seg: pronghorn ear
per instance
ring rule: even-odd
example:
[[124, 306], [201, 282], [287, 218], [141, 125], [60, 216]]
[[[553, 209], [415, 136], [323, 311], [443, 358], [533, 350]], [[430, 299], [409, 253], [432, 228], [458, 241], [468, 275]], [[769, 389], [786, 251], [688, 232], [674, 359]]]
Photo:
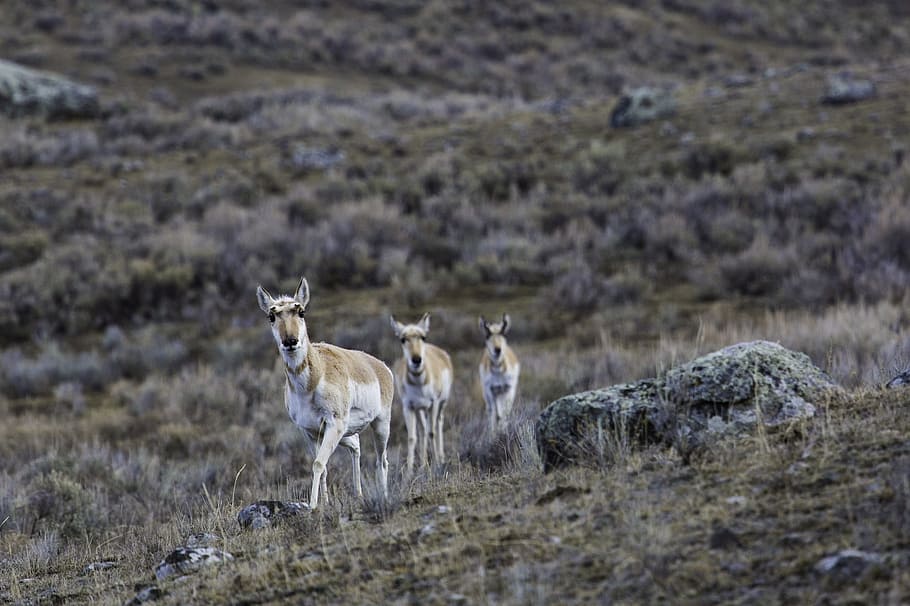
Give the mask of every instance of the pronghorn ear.
[[306, 279], [302, 277], [295, 291], [294, 298], [301, 306], [305, 311], [310, 299], [310, 295], [308, 283]]
[[394, 316], [390, 316], [390, 324], [393, 330], [396, 337], [400, 337], [402, 331], [404, 327], [404, 325], [398, 322], [394, 318]]
[[484, 332], [486, 338], [489, 338], [490, 334], [491, 334], [489, 328], [487, 321], [482, 317], [484, 316], [479, 316], [479, 325], [480, 329]]
[[510, 318], [508, 314], [503, 314], [502, 323], [501, 334], [506, 336], [510, 327]]
[[259, 305], [263, 312], [268, 313], [270, 308], [275, 300], [273, 298], [260, 284], [257, 288], [257, 297]]
[[423, 332], [425, 334], [429, 332], [430, 324], [430, 313], [425, 313], [418, 324], [419, 327]]

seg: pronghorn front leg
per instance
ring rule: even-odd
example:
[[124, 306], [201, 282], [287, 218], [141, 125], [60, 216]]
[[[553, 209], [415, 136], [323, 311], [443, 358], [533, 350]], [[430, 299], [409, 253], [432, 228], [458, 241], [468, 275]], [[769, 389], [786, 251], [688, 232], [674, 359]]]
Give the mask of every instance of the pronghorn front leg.
[[343, 430], [336, 422], [325, 427], [321, 442], [318, 447], [316, 456], [313, 463], [313, 477], [309, 504], [311, 509], [316, 509], [318, 502], [320, 482], [325, 482], [324, 478], [325, 476], [327, 463], [329, 458], [336, 448], [343, 437]]
[[497, 401], [496, 396], [488, 388], [485, 392], [485, 398], [487, 415], [489, 426], [491, 436], [495, 435], [498, 423], [497, 418]]
[[505, 421], [508, 415], [507, 410], [507, 394], [501, 394], [496, 397], [496, 424], [499, 429], [504, 429]]
[[415, 451], [417, 440], [417, 424], [416, 411], [408, 406], [403, 406], [403, 414], [406, 426], [407, 434], [407, 459], [406, 466], [408, 475], [412, 474], [413, 470]]
[[350, 450], [352, 457], [352, 476], [354, 488], [358, 497], [363, 497], [361, 478], [361, 468], [360, 470], [361, 456], [360, 439], [358, 434], [343, 437], [339, 443]]
[[439, 463], [441, 464], [445, 462], [444, 444], [444, 436], [443, 429], [444, 423], [445, 407], [447, 403], [447, 400], [443, 400], [440, 407], [438, 418], [438, 427], [437, 432], [439, 444]]
[[437, 437], [441, 435], [438, 431], [438, 419], [440, 408], [440, 404], [438, 400], [435, 400], [430, 408], [429, 429], [429, 440], [433, 452], [434, 464], [440, 463], [439, 456], [438, 442]]
[[420, 408], [417, 412], [421, 428], [419, 439], [420, 445], [421, 465], [425, 467], [428, 466], [428, 416], [426, 408]]

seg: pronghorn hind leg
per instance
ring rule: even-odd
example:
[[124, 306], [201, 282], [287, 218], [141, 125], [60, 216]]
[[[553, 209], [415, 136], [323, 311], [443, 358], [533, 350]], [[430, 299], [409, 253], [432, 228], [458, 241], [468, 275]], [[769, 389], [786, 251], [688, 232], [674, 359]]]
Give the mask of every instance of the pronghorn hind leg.
[[360, 462], [361, 464], [361, 454], [360, 439], [358, 434], [354, 434], [350, 436], [346, 436], [341, 439], [340, 444], [348, 448], [352, 456], [352, 477], [354, 489], [358, 497], [363, 497], [363, 492], [362, 487]]
[[343, 437], [343, 432], [341, 428], [336, 425], [332, 425], [325, 428], [321, 441], [318, 447], [315, 459], [313, 463], [313, 477], [309, 504], [311, 509], [316, 509], [318, 504], [320, 483], [325, 490], [326, 479], [325, 481], [327, 463], [329, 458], [336, 448]]
[[413, 471], [414, 462], [417, 439], [417, 415], [415, 411], [409, 407], [406, 406], [402, 409], [407, 431], [407, 459], [406, 468], [409, 476]]
[[384, 497], [388, 497], [388, 470], [389, 468], [387, 450], [390, 431], [390, 421], [391, 413], [376, 418], [372, 424], [375, 435], [375, 441], [377, 452], [377, 470]]

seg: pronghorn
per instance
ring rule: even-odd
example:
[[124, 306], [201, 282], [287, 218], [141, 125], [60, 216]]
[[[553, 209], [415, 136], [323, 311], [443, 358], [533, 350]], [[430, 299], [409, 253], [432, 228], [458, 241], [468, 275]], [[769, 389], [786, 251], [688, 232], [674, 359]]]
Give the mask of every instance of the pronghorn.
[[444, 409], [450, 395], [453, 378], [453, 367], [449, 355], [439, 347], [426, 343], [426, 338], [429, 328], [429, 314], [424, 314], [419, 323], [405, 325], [390, 317], [391, 325], [402, 345], [403, 357], [396, 362], [394, 369], [397, 391], [401, 400], [408, 437], [407, 470], [409, 476], [413, 470], [415, 448], [418, 440], [418, 418], [421, 427], [420, 440], [421, 464], [428, 465], [427, 436], [431, 442], [436, 464], [444, 463], [444, 444], [443, 437]]
[[376, 436], [378, 473], [383, 492], [387, 491], [388, 464], [387, 453], [393, 394], [393, 378], [390, 370], [384, 363], [362, 351], [344, 349], [330, 344], [310, 342], [304, 316], [310, 298], [308, 282], [302, 277], [293, 297], [285, 296], [274, 298], [260, 286], [256, 289], [259, 306], [268, 316], [272, 332], [285, 367], [285, 403], [290, 418], [316, 446], [309, 506], [312, 510], [317, 507], [320, 490], [326, 491], [326, 466], [329, 458], [339, 444], [348, 448], [352, 454], [354, 486], [358, 496], [362, 496], [359, 435], [368, 425], [372, 426]]
[[491, 434], [501, 429], [511, 410], [515, 397], [520, 371], [520, 364], [516, 355], [507, 343], [506, 338], [510, 325], [510, 317], [504, 313], [501, 323], [489, 323], [481, 316], [478, 322], [485, 335], [485, 345], [479, 368], [479, 373], [485, 401]]

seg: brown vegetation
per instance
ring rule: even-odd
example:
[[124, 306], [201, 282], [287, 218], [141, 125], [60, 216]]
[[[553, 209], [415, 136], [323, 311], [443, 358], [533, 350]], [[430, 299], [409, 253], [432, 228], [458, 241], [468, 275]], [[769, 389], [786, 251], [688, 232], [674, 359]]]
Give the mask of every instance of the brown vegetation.
[[[910, 283], [910, 165], [906, 163], [909, 19], [904, 3], [734, 2], [687, 0], [543, 3], [305, 2], [13, 2], [0, 7], [0, 55], [97, 86], [102, 107], [96, 119], [0, 118], [0, 538], [0, 601], [123, 602], [152, 580], [152, 567], [193, 532], [215, 531], [238, 559], [221, 569], [163, 586], [166, 601], [466, 602], [899, 602], [907, 599], [907, 398], [874, 389], [910, 363], [907, 302]], [[399, 476], [405, 429], [396, 405], [392, 429], [392, 496], [360, 503], [347, 494], [349, 464], [332, 460], [329, 506], [318, 515], [260, 534], [239, 533], [233, 517], [240, 506], [261, 498], [302, 499], [308, 486], [308, 455], [282, 407], [273, 344], [255, 303], [255, 284], [279, 284], [303, 273], [321, 299], [311, 312], [315, 339], [363, 349], [390, 363], [399, 354], [386, 317], [433, 311], [433, 340], [453, 354], [456, 380], [446, 419], [449, 465], [405, 484]], [[530, 427], [540, 408], [565, 393], [651, 376], [711, 349], [758, 337], [802, 351], [856, 394], [803, 437], [725, 446], [686, 466], [670, 451], [631, 452], [622, 444], [602, 444], [621, 465], [540, 475]], [[483, 406], [475, 371], [482, 344], [475, 317], [509, 312], [514, 323], [511, 341], [523, 363], [516, 418], [502, 435], [483, 435]], [[632, 129], [610, 129], [609, 112], [622, 89], [645, 84], [671, 87], [680, 105], [675, 116]], [[847, 546], [878, 552], [889, 559], [851, 585], [817, 575], [814, 562]], [[878, 95], [855, 105], [821, 106], [827, 76], [846, 70], [875, 82]], [[103, 559], [117, 567], [84, 575], [85, 565]], [[364, 470], [374, 463], [368, 437], [364, 440]]]

